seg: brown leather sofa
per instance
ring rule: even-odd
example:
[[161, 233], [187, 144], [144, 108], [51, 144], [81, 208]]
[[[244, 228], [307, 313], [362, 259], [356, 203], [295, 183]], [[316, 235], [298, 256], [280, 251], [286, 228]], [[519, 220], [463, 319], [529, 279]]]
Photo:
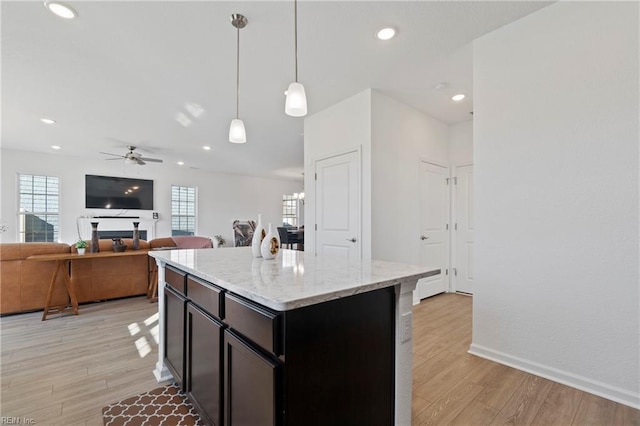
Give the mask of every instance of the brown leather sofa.
[[[33, 255], [46, 254], [70, 253], [70, 245], [59, 243], [2, 243], [0, 247], [0, 314], [22, 312], [43, 309], [46, 296], [53, 273], [56, 266], [56, 262], [27, 261], [26, 258]], [[61, 275], [57, 277], [56, 285], [52, 300], [53, 305], [63, 304], [67, 299], [67, 294], [65, 288], [64, 279]]]
[[[56, 265], [54, 261], [30, 261], [25, 259], [33, 255], [77, 252], [76, 247], [61, 243], [1, 243], [0, 248], [0, 315], [41, 310], [43, 309], [50, 282]], [[156, 268], [156, 262], [150, 256], [118, 256], [120, 257], [96, 258], [72, 262], [70, 276], [76, 290], [79, 303], [98, 301], [147, 294], [150, 278]], [[51, 305], [62, 305], [68, 300], [63, 276], [58, 275]], [[171, 237], [148, 241], [140, 240], [140, 249], [145, 250], [157, 248], [178, 246]], [[100, 252], [113, 250], [111, 239], [104, 239], [99, 241]], [[130, 251], [132, 246], [132, 239], [122, 239]]]
[[170, 237], [163, 237], [161, 238], [157, 238], [149, 241], [150, 248], [153, 249], [162, 248], [173, 247], [177, 247], [177, 246], [174, 240]]
[[[167, 248], [211, 248], [215, 247], [214, 242], [211, 238], [207, 237], [193, 236], [183, 236], [179, 237], [167, 237], [157, 238], [149, 241], [150, 249]], [[190, 244], [191, 241], [196, 241], [195, 245]], [[179, 245], [181, 241], [183, 245]], [[178, 243], [175, 242], [177, 238]]]
[[[18, 313], [43, 309], [46, 296], [55, 267], [55, 262], [31, 261], [25, 259], [32, 255], [76, 252], [75, 247], [59, 243], [2, 243], [0, 247], [0, 314]], [[79, 303], [96, 301], [147, 294], [150, 274], [148, 256], [123, 256], [108, 258], [96, 258], [72, 262], [70, 277], [76, 290]], [[64, 304], [68, 299], [63, 278], [60, 274], [57, 279], [52, 301], [52, 305]], [[100, 251], [112, 251], [112, 239], [99, 240]], [[149, 249], [149, 242], [140, 241], [140, 249]], [[123, 239], [128, 246], [127, 250], [131, 250], [132, 239]]]

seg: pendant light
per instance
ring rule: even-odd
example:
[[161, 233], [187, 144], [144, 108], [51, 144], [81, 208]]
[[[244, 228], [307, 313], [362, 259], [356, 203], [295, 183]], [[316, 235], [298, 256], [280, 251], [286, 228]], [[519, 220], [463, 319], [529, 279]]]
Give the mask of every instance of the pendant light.
[[298, 63], [297, 40], [297, 0], [294, 0], [294, 38], [295, 60], [295, 81], [290, 84], [286, 95], [285, 112], [287, 115], [295, 117], [301, 117], [307, 115], [307, 103], [305, 89], [303, 85], [298, 82]]
[[229, 141], [233, 143], [246, 143], [246, 134], [243, 121], [239, 117], [239, 66], [240, 40], [239, 35], [240, 29], [244, 28], [247, 25], [248, 21], [246, 17], [240, 14], [233, 14], [231, 17], [231, 23], [237, 30], [237, 46], [236, 77], [236, 118], [231, 121], [229, 132]]

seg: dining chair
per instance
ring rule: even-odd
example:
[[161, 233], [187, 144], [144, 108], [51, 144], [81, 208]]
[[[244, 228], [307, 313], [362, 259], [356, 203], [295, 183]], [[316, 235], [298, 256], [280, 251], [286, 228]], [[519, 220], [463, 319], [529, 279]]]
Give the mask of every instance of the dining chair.
[[287, 228], [283, 227], [277, 227], [278, 232], [280, 239], [281, 247], [286, 248], [292, 248], [294, 243], [296, 243], [297, 242], [293, 241], [290, 235], [287, 231]]

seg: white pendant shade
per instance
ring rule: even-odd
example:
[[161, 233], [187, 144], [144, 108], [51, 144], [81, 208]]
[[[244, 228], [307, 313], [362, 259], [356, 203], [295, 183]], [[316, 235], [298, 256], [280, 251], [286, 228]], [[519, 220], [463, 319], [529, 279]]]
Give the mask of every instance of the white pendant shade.
[[241, 119], [232, 119], [229, 132], [229, 141], [233, 143], [246, 143], [246, 134], [244, 124]]
[[297, 117], [301, 117], [307, 115], [307, 103], [305, 90], [303, 84], [296, 82], [292, 82], [289, 86], [286, 97], [285, 109], [285, 113], [290, 116]]

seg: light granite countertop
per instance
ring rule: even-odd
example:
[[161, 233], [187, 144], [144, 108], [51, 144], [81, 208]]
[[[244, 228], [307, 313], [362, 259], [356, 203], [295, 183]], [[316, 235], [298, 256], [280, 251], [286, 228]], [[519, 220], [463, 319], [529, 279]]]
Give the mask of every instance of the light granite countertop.
[[164, 250], [150, 251], [149, 255], [241, 296], [278, 311], [284, 311], [320, 303], [356, 294], [400, 284], [414, 282], [419, 279], [438, 274], [441, 270], [434, 268], [375, 260], [371, 261], [351, 260], [345, 257], [322, 257], [300, 251], [282, 249], [274, 260], [253, 257], [250, 246], [241, 248]]

